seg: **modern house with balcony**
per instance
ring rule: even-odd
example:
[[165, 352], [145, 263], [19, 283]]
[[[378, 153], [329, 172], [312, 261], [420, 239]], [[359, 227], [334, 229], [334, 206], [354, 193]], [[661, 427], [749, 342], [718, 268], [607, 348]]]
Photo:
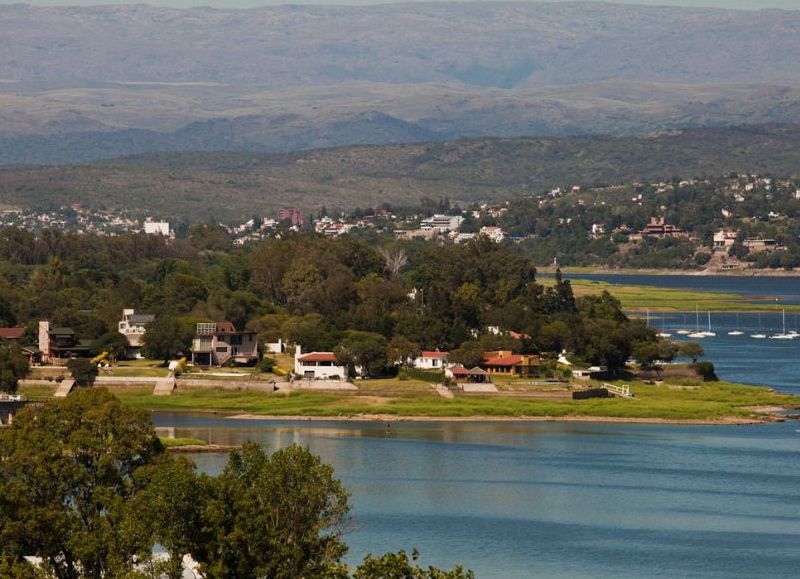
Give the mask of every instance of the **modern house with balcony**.
[[248, 331], [239, 331], [229, 322], [224, 321], [217, 323], [198, 323], [190, 352], [191, 356], [191, 364], [199, 366], [220, 366], [228, 364], [244, 365], [253, 364], [258, 361], [258, 333]]
[[128, 356], [134, 358], [141, 358], [141, 349], [143, 345], [143, 337], [146, 332], [147, 325], [154, 321], [155, 316], [151, 314], [137, 314], [134, 309], [124, 309], [122, 319], [118, 324], [118, 332], [127, 338], [128, 346]]

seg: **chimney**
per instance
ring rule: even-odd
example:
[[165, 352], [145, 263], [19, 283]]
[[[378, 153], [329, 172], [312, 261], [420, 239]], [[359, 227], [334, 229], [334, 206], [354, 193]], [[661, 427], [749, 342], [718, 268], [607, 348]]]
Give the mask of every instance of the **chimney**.
[[49, 344], [50, 344], [49, 323], [48, 321], [40, 321], [38, 335], [39, 349], [44, 357], [49, 357], [50, 353]]
[[301, 355], [301, 347], [298, 343], [295, 347], [295, 359], [298, 359]]

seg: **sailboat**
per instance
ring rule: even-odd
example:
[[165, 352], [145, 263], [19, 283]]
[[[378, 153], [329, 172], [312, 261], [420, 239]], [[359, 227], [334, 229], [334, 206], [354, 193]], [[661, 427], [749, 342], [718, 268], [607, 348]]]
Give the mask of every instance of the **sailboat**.
[[786, 333], [785, 309], [782, 309], [782, 333], [770, 336], [770, 339], [783, 340], [793, 340], [796, 336], [792, 334]]
[[744, 334], [745, 333], [739, 330], [738, 329], [740, 327], [739, 322], [739, 315], [737, 312], [736, 317], [736, 329], [728, 332], [728, 335], [733, 336], [739, 336]]
[[[680, 335], [686, 335], [690, 333], [690, 330], [684, 329], [679, 329], [676, 333]], [[683, 315], [683, 324], [684, 328], [687, 324], [687, 316], [685, 312]]]
[[672, 336], [672, 334], [666, 331], [666, 316], [665, 314], [662, 318], [662, 326], [661, 330], [658, 334], [659, 337], [664, 338], [668, 338]]
[[800, 338], [800, 334], [798, 332], [798, 317], [796, 313], [794, 317], [795, 323], [795, 328], [792, 330], [790, 330], [789, 334]]
[[761, 315], [759, 312], [758, 316], [759, 326], [759, 332], [757, 333], [751, 334], [750, 338], [759, 339], [764, 339], [767, 337], [766, 334], [762, 333], [761, 330], [762, 326], [761, 319]]
[[702, 332], [705, 336], [710, 337], [715, 337], [716, 333], [711, 330], [711, 322], [710, 311], [707, 312], [708, 316], [708, 326], [706, 331]]
[[701, 339], [706, 337], [706, 333], [699, 330], [699, 310], [696, 305], [696, 328], [694, 332], [688, 334], [688, 337], [696, 339]]

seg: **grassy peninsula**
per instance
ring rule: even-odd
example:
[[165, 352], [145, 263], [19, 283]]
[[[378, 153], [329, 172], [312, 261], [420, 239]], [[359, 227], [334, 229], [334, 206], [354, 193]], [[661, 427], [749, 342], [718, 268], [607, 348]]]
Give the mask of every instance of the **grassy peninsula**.
[[673, 421], [677, 422], [728, 423], [770, 420], [775, 418], [765, 413], [768, 409], [800, 407], [800, 397], [779, 393], [767, 388], [733, 384], [726, 382], [702, 382], [683, 380], [655, 385], [635, 381], [628, 382], [635, 397], [631, 399], [604, 399], [574, 400], [534, 386], [520, 390], [511, 390], [502, 385], [498, 394], [477, 396], [457, 395], [451, 399], [439, 396], [430, 384], [412, 381], [407, 386], [397, 381], [371, 380], [363, 390], [343, 392], [300, 392], [269, 394], [255, 391], [214, 388], [178, 388], [171, 396], [153, 397], [151, 387], [132, 386], [111, 388], [113, 392], [127, 405], [148, 410], [177, 411], [205, 411], [273, 417], [319, 417], [335, 419], [540, 419], [651, 422]]
[[[601, 281], [582, 279], [570, 279], [575, 297], [601, 294], [604, 291], [608, 291], [620, 300], [623, 309], [630, 311], [649, 309], [653, 311], [670, 311], [679, 312], [694, 311], [697, 305], [702, 310], [740, 312], [780, 312], [783, 308], [788, 313], [800, 312], [800, 306], [777, 303], [769, 300], [769, 296], [764, 296], [764, 302], [754, 302], [750, 296], [745, 296], [741, 294], [699, 291], [638, 285], [616, 284]], [[546, 286], [552, 286], [555, 282], [550, 278], [540, 278], [539, 282]]]

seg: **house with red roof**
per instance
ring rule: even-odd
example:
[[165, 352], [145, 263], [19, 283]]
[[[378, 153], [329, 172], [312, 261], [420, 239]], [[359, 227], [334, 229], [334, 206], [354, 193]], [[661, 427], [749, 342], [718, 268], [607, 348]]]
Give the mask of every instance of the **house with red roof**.
[[303, 378], [312, 380], [329, 379], [335, 379], [346, 380], [348, 373], [346, 367], [338, 362], [336, 355], [332, 352], [311, 352], [306, 354], [302, 354], [301, 346], [297, 344], [295, 354], [295, 374]]
[[541, 364], [540, 358], [536, 355], [529, 355], [515, 354], [511, 351], [505, 350], [489, 352], [484, 353], [484, 360], [481, 366], [489, 375], [496, 374], [527, 377], [537, 375]]
[[432, 351], [422, 351], [413, 361], [413, 367], [418, 369], [440, 371], [444, 369], [447, 361], [448, 352]]
[[41, 363], [41, 353], [38, 347], [22, 345], [20, 343], [25, 333], [25, 328], [21, 327], [15, 327], [13, 328], [0, 328], [0, 342], [9, 342], [18, 345], [25, 356], [27, 356], [31, 365]]

